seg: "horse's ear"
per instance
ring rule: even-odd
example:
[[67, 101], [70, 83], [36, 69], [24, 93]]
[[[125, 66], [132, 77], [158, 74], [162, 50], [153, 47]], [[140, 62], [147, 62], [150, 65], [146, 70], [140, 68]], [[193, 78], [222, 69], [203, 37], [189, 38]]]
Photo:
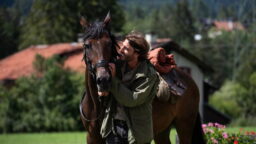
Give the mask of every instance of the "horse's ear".
[[109, 23], [111, 20], [110, 12], [108, 12], [108, 13], [104, 20], [104, 25], [107, 26], [109, 25]]
[[90, 26], [90, 25], [86, 19], [82, 16], [80, 18], [80, 23], [83, 28], [86, 28]]

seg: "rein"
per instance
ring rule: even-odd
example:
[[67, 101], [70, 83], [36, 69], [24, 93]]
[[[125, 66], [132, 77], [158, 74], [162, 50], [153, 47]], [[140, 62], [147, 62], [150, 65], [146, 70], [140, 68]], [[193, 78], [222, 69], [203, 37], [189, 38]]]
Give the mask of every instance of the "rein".
[[[95, 121], [99, 119], [102, 115], [104, 110], [102, 109], [99, 115], [94, 118], [91, 119], [87, 118], [82, 108], [83, 108], [83, 104], [82, 101], [84, 100], [86, 93], [86, 91], [84, 91], [82, 98], [80, 102], [80, 106], [79, 107], [80, 113], [83, 119], [88, 122], [93, 121]], [[108, 61], [104, 60], [100, 60], [95, 66], [92, 66], [90, 62], [90, 64], [88, 68], [89, 71], [94, 80], [96, 80], [96, 78], [95, 69], [99, 67], [107, 67], [108, 65]], [[87, 57], [86, 59], [86, 63], [88, 63]], [[101, 101], [100, 98], [99, 101]]]
[[82, 116], [82, 119], [88, 122], [95, 121], [99, 119], [102, 115], [104, 110], [101, 110], [100, 114], [95, 118], [91, 119], [87, 118], [84, 113], [82, 108], [83, 106], [82, 102], [85, 97], [86, 93], [86, 91], [84, 91], [82, 98], [80, 102], [79, 108], [81, 116]]
[[[88, 66], [87, 68], [90, 74], [93, 78], [94, 81], [96, 81], [96, 75], [95, 73], [97, 68], [102, 67], [108, 68], [109, 67], [109, 61], [105, 60], [100, 60], [94, 65], [93, 66], [91, 62], [86, 56], [86, 54], [84, 50], [84, 55], [83, 60], [84, 60], [86, 65]], [[86, 91], [84, 91], [82, 98], [80, 102], [79, 108], [82, 119], [88, 122], [95, 121], [99, 119], [102, 116], [104, 109], [103, 107], [102, 109], [98, 115], [94, 118], [90, 119], [86, 116], [83, 110], [83, 105], [82, 101], [84, 100], [86, 93]], [[110, 62], [115, 62], [116, 60], [114, 57]], [[103, 106], [104, 108], [105, 106], [105, 104], [102, 104], [100, 97], [99, 100]], [[108, 69], [110, 73], [111, 73], [109, 69]]]
[[[85, 59], [88, 66], [88, 70], [90, 74], [96, 82], [96, 78], [95, 69], [99, 67], [108, 67], [108, 61], [104, 60], [101, 60], [97, 63], [96, 64], [94, 67], [88, 59], [87, 57], [86, 59]], [[82, 108], [83, 108], [83, 104], [82, 101], [84, 100], [86, 93], [86, 91], [84, 91], [82, 98], [80, 102], [80, 106], [79, 107], [80, 113], [81, 115], [84, 120], [89, 122], [91, 121], [95, 121], [99, 119], [102, 115], [104, 110], [102, 109], [99, 115], [94, 118], [91, 119], [87, 118]], [[99, 100], [100, 102], [100, 99]]]

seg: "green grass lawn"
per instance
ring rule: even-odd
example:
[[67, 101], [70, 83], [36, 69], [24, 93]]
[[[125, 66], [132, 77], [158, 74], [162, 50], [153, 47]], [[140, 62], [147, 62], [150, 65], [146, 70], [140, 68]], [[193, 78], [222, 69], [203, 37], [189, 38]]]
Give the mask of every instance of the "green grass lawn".
[[[1, 134], [0, 137], [0, 144], [85, 144], [85, 132], [63, 132], [59, 133], [32, 133], [13, 134]], [[234, 127], [236, 128], [227, 128], [226, 130], [230, 133], [235, 133], [239, 132], [240, 128], [238, 127]], [[172, 130], [170, 138], [171, 138], [173, 144], [175, 144], [175, 139], [176, 131], [174, 130]], [[256, 127], [245, 127], [244, 126], [243, 131], [256, 131]]]
[[63, 132], [59, 133], [35, 133], [29, 134], [31, 133], [13, 134], [4, 134], [0, 135], [0, 144], [85, 144], [85, 132]]

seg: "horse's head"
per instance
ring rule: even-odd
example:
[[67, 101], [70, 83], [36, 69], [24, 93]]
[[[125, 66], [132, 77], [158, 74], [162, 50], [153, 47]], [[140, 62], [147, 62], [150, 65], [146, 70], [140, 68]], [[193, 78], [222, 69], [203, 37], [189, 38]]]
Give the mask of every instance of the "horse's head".
[[85, 29], [84, 42], [84, 58], [87, 68], [88, 72], [92, 75], [97, 85], [97, 88], [99, 92], [104, 92], [108, 91], [110, 87], [111, 77], [111, 73], [109, 69], [109, 62], [112, 62], [114, 57], [115, 58], [117, 54], [116, 49], [116, 43], [115, 38], [110, 32], [109, 25], [111, 18], [109, 12], [103, 22], [99, 22], [97, 21], [93, 23], [89, 23], [84, 19], [86, 18], [81, 18], [80, 23], [84, 28]]

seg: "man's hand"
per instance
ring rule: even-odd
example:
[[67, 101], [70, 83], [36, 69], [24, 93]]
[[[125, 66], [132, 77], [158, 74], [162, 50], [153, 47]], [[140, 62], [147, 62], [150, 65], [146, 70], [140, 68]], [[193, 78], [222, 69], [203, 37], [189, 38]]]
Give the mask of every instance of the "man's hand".
[[114, 63], [109, 63], [109, 68], [111, 72], [112, 77], [115, 77], [116, 73], [116, 68]]

